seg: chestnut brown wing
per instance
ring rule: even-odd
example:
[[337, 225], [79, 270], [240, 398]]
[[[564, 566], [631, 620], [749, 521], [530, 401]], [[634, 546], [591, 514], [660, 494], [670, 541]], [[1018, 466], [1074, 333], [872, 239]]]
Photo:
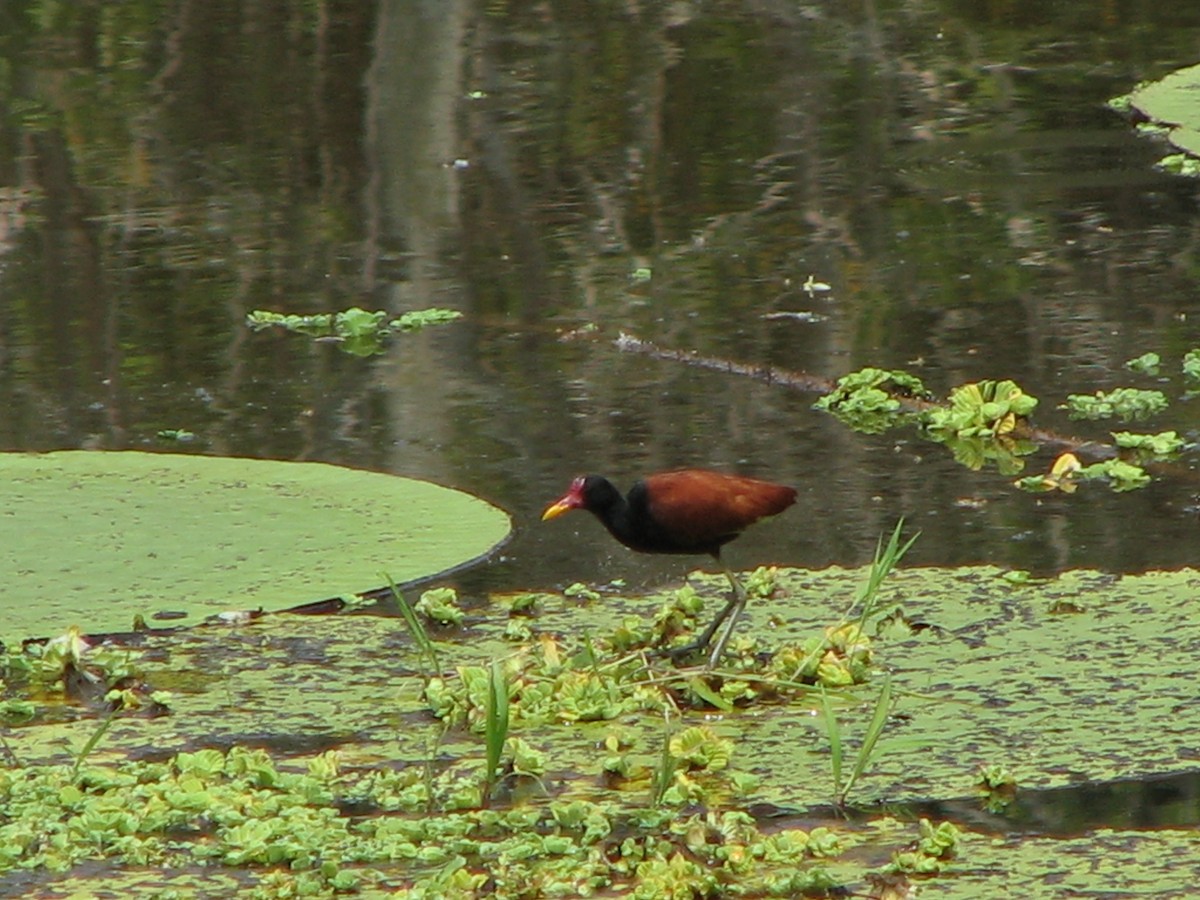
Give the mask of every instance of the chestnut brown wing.
[[704, 470], [681, 470], [649, 476], [645, 480], [648, 511], [661, 529], [671, 535], [678, 544], [691, 546], [711, 552], [763, 517], [779, 514], [795, 501], [796, 493], [792, 487], [740, 476]]

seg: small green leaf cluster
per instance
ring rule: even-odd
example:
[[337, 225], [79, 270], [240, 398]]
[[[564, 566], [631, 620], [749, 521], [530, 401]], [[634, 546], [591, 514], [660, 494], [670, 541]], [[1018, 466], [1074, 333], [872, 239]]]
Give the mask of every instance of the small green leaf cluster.
[[1011, 380], [993, 381], [985, 380], [956, 387], [950, 394], [949, 407], [930, 409], [924, 420], [925, 428], [935, 435], [962, 438], [995, 438], [1012, 434], [1019, 420], [1028, 418], [1037, 406], [1038, 400], [1026, 394]]
[[15, 866], [63, 871], [84, 859], [114, 858], [130, 865], [166, 865], [180, 857], [179, 835], [202, 837], [183, 854], [187, 858], [209, 859], [232, 865], [250, 862], [312, 867], [346, 835], [346, 821], [334, 826], [335, 810], [313, 808], [312, 803], [328, 804], [332, 799], [328, 777], [280, 773], [264, 751], [235, 748], [226, 753], [214, 749], [181, 754], [166, 763], [130, 763], [119, 769], [85, 766], [77, 773], [65, 766], [4, 770], [0, 775], [0, 871]]
[[[528, 648], [521, 658], [510, 659], [506, 667], [509, 714], [514, 725], [608, 721], [631, 712], [662, 709], [665, 699], [662, 693], [644, 685], [644, 668], [634, 659], [600, 668], [589, 664], [583, 659], [565, 662], [557, 657], [556, 650], [540, 642]], [[425, 684], [424, 697], [434, 715], [448, 722], [466, 724], [472, 731], [483, 732], [485, 724], [490, 672], [482, 666], [459, 666], [456, 678], [433, 677]]]
[[1186, 352], [1181, 363], [1183, 373], [1186, 379], [1194, 381], [1200, 379], [1200, 349], [1192, 349]]
[[724, 769], [729, 765], [733, 750], [733, 741], [720, 737], [709, 725], [688, 727], [671, 737], [668, 744], [670, 754], [675, 760], [686, 765], [689, 770], [705, 770], [714, 771]]
[[933, 875], [944, 871], [949, 862], [957, 856], [960, 847], [962, 833], [952, 822], [943, 822], [935, 826], [927, 819], [921, 818], [919, 825], [919, 837], [915, 848], [894, 853], [888, 869], [891, 871], [922, 875]]
[[814, 408], [831, 412], [850, 427], [867, 434], [880, 433], [900, 424], [913, 414], [904, 410], [898, 396], [925, 398], [930, 396], [919, 378], [903, 371], [866, 368], [839, 378], [834, 389], [817, 401]]
[[1025, 394], [1013, 381], [982, 381], [961, 386], [951, 392], [949, 405], [907, 409], [899, 397], [925, 399], [930, 396], [920, 381], [907, 373], [867, 368], [839, 379], [836, 388], [816, 403], [816, 408], [829, 410], [851, 427], [867, 433], [876, 433], [914, 419], [931, 438], [950, 447], [959, 462], [976, 471], [993, 462], [1003, 474], [1015, 474], [1025, 465], [1019, 458], [1037, 449], [1031, 441], [1018, 439], [1014, 433], [1033, 411], [1039, 401]]
[[1147, 352], [1138, 357], [1126, 361], [1124, 365], [1128, 369], [1134, 372], [1152, 376], [1158, 374], [1161, 361], [1160, 354], [1153, 352]]
[[423, 592], [418, 600], [414, 605], [414, 610], [428, 619], [442, 625], [462, 626], [466, 614], [457, 606], [458, 598], [456, 590], [450, 587], [440, 587]]
[[1173, 455], [1184, 449], [1185, 441], [1173, 430], [1152, 434], [1141, 434], [1126, 432], [1116, 432], [1112, 433], [1116, 446], [1121, 449], [1133, 451], [1142, 458], [1165, 458]]
[[366, 356], [381, 352], [383, 338], [397, 332], [410, 332], [429, 326], [457, 320], [463, 314], [454, 310], [435, 308], [410, 311], [391, 319], [385, 311], [369, 311], [354, 307], [337, 313], [304, 315], [275, 313], [267, 310], [253, 310], [247, 316], [246, 324], [256, 332], [275, 326], [296, 333], [340, 341], [345, 350], [355, 355]]
[[1095, 420], [1115, 417], [1125, 421], [1145, 419], [1164, 410], [1169, 405], [1162, 391], [1121, 387], [1108, 392], [1098, 391], [1091, 395], [1068, 395], [1066, 404], [1059, 408], [1067, 409], [1070, 418]]
[[1015, 776], [1004, 766], [995, 764], [981, 767], [978, 789], [986, 810], [992, 813], [1000, 813], [1009, 806], [1016, 795], [1017, 783]]
[[1110, 98], [1105, 105], [1114, 111], [1121, 114], [1131, 114], [1133, 107], [1133, 94], [1129, 93]]
[[1140, 466], [1118, 459], [1110, 459], [1081, 468], [1075, 476], [1078, 480], [1102, 480], [1107, 482], [1114, 492], [1124, 492], [1141, 488], [1150, 483], [1152, 477]]
[[[1072, 470], [1069, 477], [1071, 482], [1085, 481], [1089, 480], [1106, 482], [1114, 492], [1124, 492], [1139, 489], [1150, 483], [1152, 477], [1140, 466], [1121, 459], [1113, 458]], [[1044, 475], [1035, 475], [1016, 480], [1015, 484], [1019, 489], [1034, 493], [1039, 493], [1054, 490], [1055, 482]]]
[[1184, 153], [1177, 153], [1165, 156], [1157, 162], [1157, 166], [1168, 173], [1187, 177], [1200, 177], [1200, 159], [1190, 154]]
[[595, 601], [601, 598], [600, 594], [585, 584], [577, 582], [567, 587], [563, 592], [564, 596], [586, 601]]
[[648, 620], [642, 616], [626, 616], [621, 619], [612, 633], [604, 637], [604, 643], [619, 652], [663, 646], [680, 637], [691, 633], [696, 627], [705, 607], [705, 601], [693, 587], [687, 585], [668, 593], [652, 619]]
[[768, 673], [785, 681], [834, 687], [842, 687], [869, 682], [872, 660], [872, 645], [870, 637], [863, 632], [858, 621], [828, 628], [824, 635], [808, 638], [802, 645], [782, 647], [772, 660], [768, 668]]

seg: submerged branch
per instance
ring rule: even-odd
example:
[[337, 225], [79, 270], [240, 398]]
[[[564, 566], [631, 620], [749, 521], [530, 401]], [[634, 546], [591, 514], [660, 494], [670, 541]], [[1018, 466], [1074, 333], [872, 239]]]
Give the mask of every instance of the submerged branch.
[[765, 365], [750, 365], [723, 358], [703, 356], [693, 351], [682, 351], [662, 348], [655, 344], [622, 332], [613, 343], [622, 352], [637, 353], [659, 359], [680, 362], [691, 366], [748, 377], [767, 384], [779, 384], [801, 390], [826, 393], [834, 388], [834, 381], [809, 374]]
[[[825, 395], [837, 386], [833, 380], [801, 372], [765, 365], [751, 365], [724, 358], [705, 356], [696, 352], [664, 348], [622, 331], [614, 341], [616, 348], [623, 352], [640, 354], [656, 359], [675, 362], [712, 371], [723, 372], [753, 379], [766, 384], [776, 384], [799, 390]], [[1117, 456], [1117, 448], [1110, 444], [1033, 428], [1023, 421], [1018, 427], [1015, 435], [1049, 449], [1070, 451], [1096, 459], [1108, 459]], [[922, 412], [945, 404], [918, 397], [892, 393], [893, 398], [908, 412]]]

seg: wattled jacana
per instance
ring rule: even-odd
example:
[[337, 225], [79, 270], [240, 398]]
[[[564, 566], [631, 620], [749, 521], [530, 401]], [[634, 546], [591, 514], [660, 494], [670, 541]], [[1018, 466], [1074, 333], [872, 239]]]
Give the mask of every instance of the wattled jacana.
[[746, 591], [720, 556], [721, 547], [759, 519], [778, 514], [795, 502], [796, 491], [791, 487], [755, 479], [700, 469], [687, 469], [651, 475], [636, 482], [624, 498], [608, 479], [594, 474], [575, 478], [567, 493], [544, 511], [543, 522], [576, 508], [591, 511], [617, 540], [633, 550], [646, 553], [687, 554], [708, 554], [722, 564], [733, 588], [733, 597], [695, 642], [672, 652], [678, 654], [706, 648], [722, 622], [729, 621], [708, 659], [711, 667], [719, 660], [746, 602]]

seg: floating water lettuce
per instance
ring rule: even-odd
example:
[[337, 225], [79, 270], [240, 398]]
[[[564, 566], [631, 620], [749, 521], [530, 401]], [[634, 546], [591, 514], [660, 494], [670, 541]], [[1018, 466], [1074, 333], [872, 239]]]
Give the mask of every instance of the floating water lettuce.
[[247, 315], [247, 325], [257, 331], [272, 327], [280, 327], [288, 331], [336, 341], [349, 353], [359, 356], [373, 355], [382, 351], [383, 339], [394, 333], [415, 331], [431, 325], [447, 323], [461, 318], [461, 313], [455, 310], [436, 308], [409, 311], [393, 319], [384, 311], [370, 311], [355, 307], [334, 313], [303, 315], [277, 313], [265, 310], [254, 310]]
[[897, 396], [924, 398], [929, 395], [919, 378], [903, 371], [866, 368], [839, 378], [835, 388], [816, 402], [813, 407], [831, 412], [850, 427], [865, 433], [879, 433], [902, 423], [913, 412], [905, 410]]
[[1147, 418], [1164, 410], [1169, 405], [1162, 391], [1137, 389], [1130, 387], [1119, 387], [1109, 391], [1097, 391], [1091, 395], [1070, 394], [1062, 408], [1066, 409], [1071, 418], [1092, 420], [1116, 417], [1123, 421]]

